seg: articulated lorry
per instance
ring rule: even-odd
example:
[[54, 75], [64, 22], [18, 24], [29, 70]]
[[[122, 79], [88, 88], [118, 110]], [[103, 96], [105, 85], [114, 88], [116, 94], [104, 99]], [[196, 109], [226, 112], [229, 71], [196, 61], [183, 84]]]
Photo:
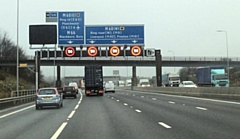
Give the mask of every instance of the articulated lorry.
[[91, 94], [96, 94], [100, 96], [103, 96], [104, 91], [103, 86], [103, 71], [102, 66], [85, 66], [85, 77], [84, 75], [85, 81], [85, 95], [88, 96]]
[[174, 87], [172, 86], [178, 87], [180, 83], [180, 78], [179, 74], [171, 73], [167, 73], [169, 74], [163, 74], [162, 77], [162, 85], [166, 87]]
[[220, 66], [218, 67], [205, 67], [197, 68], [196, 74], [197, 78], [197, 85], [200, 86], [205, 86], [222, 87], [229, 87], [230, 82], [228, 77], [226, 73], [225, 72], [225, 68]]

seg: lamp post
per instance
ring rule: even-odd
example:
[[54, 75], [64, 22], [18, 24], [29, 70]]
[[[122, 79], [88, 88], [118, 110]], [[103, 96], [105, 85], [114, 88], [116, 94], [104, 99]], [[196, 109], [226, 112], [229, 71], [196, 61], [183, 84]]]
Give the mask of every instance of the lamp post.
[[217, 32], [224, 32], [226, 36], [226, 43], [227, 57], [227, 70], [228, 80], [229, 78], [229, 60], [228, 47], [228, 40], [227, 31], [223, 30], [217, 30]]
[[[169, 50], [168, 52], [172, 52], [173, 54], [174, 59], [173, 59], [175, 62], [175, 55], [174, 51]], [[174, 68], [174, 74], [175, 72], [175, 66]]]
[[17, 75], [16, 80], [17, 78], [16, 82], [16, 86], [17, 96], [19, 93], [19, 86], [18, 88], [19, 82], [19, 0], [17, 0], [17, 57], [16, 62], [17, 60], [16, 67], [16, 77]]

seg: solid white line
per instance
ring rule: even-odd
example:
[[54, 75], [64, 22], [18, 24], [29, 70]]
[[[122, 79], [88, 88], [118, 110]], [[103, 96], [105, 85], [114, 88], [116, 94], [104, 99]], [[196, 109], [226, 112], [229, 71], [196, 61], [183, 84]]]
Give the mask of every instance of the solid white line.
[[72, 118], [73, 114], [74, 116], [75, 111], [72, 111], [68, 117], [68, 119]]
[[140, 97], [144, 98], [144, 96], [142, 96]]
[[156, 98], [152, 98], [152, 100], [158, 100]]
[[61, 133], [67, 124], [67, 122], [66, 122], [62, 123], [62, 124], [59, 128], [51, 138], [52, 139], [57, 139], [58, 137]]
[[119, 102], [119, 100], [117, 100], [115, 101]]
[[[235, 104], [240, 105], [240, 102], [228, 101], [213, 99], [201, 98], [186, 96], [181, 96], [173, 95], [163, 94], [159, 94], [162, 92], [156, 93], [152, 93], [148, 92], [147, 94], [158, 95], [165, 96], [183, 98], [193, 99], [202, 100], [209, 101], [218, 102], [231, 104]], [[138, 93], [146, 94], [147, 93], [143, 92], [138, 91]], [[137, 91], [128, 90], [127, 91], [135, 92]]]
[[175, 102], [169, 101], [169, 103], [174, 104], [175, 104]]
[[158, 124], [164, 127], [169, 129], [170, 128], [172, 127], [162, 122], [158, 122]]
[[31, 108], [35, 106], [36, 105], [31, 105], [31, 106], [18, 110], [4, 115], [0, 116], [0, 119], [14, 114], [20, 112]]
[[199, 107], [195, 107], [198, 109], [203, 110], [207, 110], [207, 108]]
[[135, 111], [139, 113], [141, 113], [141, 111], [137, 109]]
[[129, 104], [125, 103], [123, 104], [126, 106]]

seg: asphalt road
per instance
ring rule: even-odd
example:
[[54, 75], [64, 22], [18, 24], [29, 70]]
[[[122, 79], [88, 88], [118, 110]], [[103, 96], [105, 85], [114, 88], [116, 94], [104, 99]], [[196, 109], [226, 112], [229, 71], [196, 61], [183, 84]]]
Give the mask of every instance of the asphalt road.
[[12, 109], [0, 111], [0, 139], [47, 139], [51, 138], [68, 139], [152, 139], [240, 139], [240, 103], [205, 99], [176, 96], [164, 95], [145, 92], [139, 92], [118, 90], [116, 93], [108, 93], [103, 96], [94, 96], [86, 97], [80, 93], [77, 99], [69, 98], [65, 99], [63, 108], [57, 109], [53, 108], [49, 108], [41, 110], [35, 110], [35, 105], [33, 103]]

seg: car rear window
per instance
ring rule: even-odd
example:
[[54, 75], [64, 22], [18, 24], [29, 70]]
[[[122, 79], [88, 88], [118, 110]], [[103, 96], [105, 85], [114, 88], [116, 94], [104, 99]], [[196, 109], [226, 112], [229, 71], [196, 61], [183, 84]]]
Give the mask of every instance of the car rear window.
[[39, 94], [42, 95], [46, 95], [55, 94], [55, 93], [54, 89], [44, 89], [40, 90]]
[[69, 83], [69, 86], [78, 86], [77, 83]]
[[73, 90], [74, 87], [73, 86], [71, 87], [65, 87], [64, 90], [68, 91]]

